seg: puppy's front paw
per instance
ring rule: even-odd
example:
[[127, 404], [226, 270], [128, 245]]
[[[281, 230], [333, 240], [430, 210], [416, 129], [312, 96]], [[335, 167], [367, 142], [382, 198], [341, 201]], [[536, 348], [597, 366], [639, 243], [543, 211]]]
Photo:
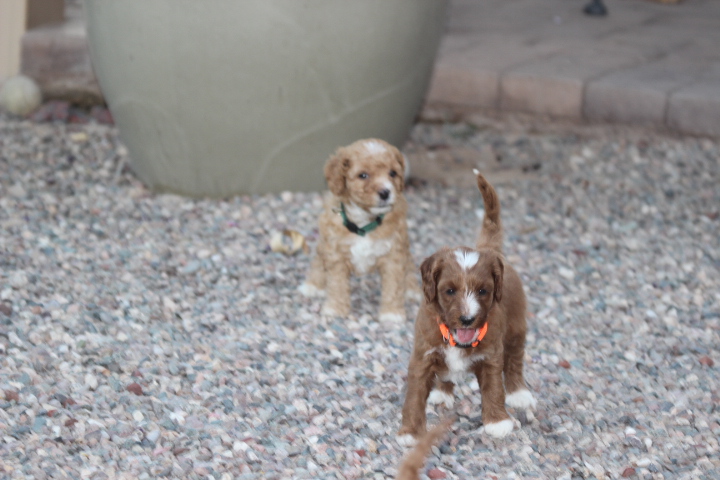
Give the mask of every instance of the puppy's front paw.
[[302, 283], [298, 288], [298, 290], [303, 296], [311, 298], [316, 297], [325, 297], [325, 291], [311, 284], [307, 283]]
[[339, 310], [332, 306], [326, 304], [322, 307], [321, 311], [321, 315], [325, 317], [336, 317], [343, 316], [340, 312]]
[[321, 310], [321, 315], [328, 317], [347, 317], [350, 313], [350, 308], [349, 304], [344, 305], [342, 302], [330, 301], [333, 299], [329, 299], [325, 301]]
[[528, 408], [535, 409], [537, 402], [533, 395], [529, 390], [525, 389], [520, 389], [506, 396], [505, 402], [509, 406], [513, 408], [520, 409], [526, 409]]
[[513, 423], [511, 419], [506, 419], [499, 422], [490, 423], [484, 426], [485, 433], [492, 437], [499, 438], [503, 437], [510, 433], [513, 429]]
[[400, 446], [407, 447], [412, 447], [416, 445], [417, 444], [417, 440], [413, 435], [409, 434], [399, 434], [397, 437], [397, 441]]
[[454, 396], [445, 392], [441, 390], [435, 389], [430, 394], [428, 398], [427, 403], [435, 405], [438, 404], [444, 404], [446, 408], [452, 408], [454, 404]]
[[388, 322], [389, 323], [400, 323], [405, 321], [405, 315], [400, 313], [396, 313], [384, 312], [386, 313], [381, 313], [378, 320], [382, 323]]

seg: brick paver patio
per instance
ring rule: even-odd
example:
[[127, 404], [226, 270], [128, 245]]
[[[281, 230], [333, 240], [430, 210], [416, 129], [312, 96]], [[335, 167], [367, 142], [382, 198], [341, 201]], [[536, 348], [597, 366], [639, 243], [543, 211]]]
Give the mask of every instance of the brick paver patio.
[[663, 5], [641, 0], [605, 0], [610, 12], [607, 17], [588, 17], [581, 12], [585, 2], [577, 0], [452, 0], [447, 33], [442, 44], [428, 101], [462, 109], [473, 108], [537, 114], [573, 119], [666, 127], [677, 132], [702, 135], [720, 136], [720, 2], [712, 0], [693, 0], [674, 5]]

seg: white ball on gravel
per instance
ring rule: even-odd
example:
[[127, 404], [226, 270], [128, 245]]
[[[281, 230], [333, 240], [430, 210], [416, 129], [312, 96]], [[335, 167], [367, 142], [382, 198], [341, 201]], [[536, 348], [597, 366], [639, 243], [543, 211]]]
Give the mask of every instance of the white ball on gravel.
[[42, 95], [39, 87], [35, 81], [27, 76], [18, 75], [9, 78], [4, 82], [0, 88], [0, 107], [10, 113], [23, 116], [30, 113], [40, 106], [42, 99]]

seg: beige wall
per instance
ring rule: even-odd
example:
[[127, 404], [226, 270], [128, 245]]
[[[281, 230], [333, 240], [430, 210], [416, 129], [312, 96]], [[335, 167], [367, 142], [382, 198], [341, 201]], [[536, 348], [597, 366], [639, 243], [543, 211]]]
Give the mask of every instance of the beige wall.
[[19, 73], [21, 58], [21, 40], [24, 32], [28, 29], [43, 25], [61, 22], [64, 16], [64, 0], [0, 0], [0, 82], [5, 78]]
[[0, 81], [7, 77], [18, 73], [20, 66], [21, 39], [25, 30], [27, 9], [26, 6], [26, 0], [0, 0]]

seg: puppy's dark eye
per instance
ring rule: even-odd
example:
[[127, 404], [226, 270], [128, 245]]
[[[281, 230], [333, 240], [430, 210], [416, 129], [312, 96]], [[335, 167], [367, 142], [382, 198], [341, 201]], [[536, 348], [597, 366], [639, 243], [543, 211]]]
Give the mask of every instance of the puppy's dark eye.
[[392, 176], [393, 178], [397, 176], [397, 172], [395, 170], [391, 170], [389, 174], [391, 178]]
[[455, 294], [456, 292], [456, 290], [452, 288], [446, 290], [446, 294], [451, 296]]
[[481, 289], [477, 291], [478, 295], [482, 297], [483, 296], [487, 295], [487, 290], [483, 289]]
[[358, 175], [358, 178], [362, 179], [366, 179], [368, 178], [368, 174], [364, 172]]

